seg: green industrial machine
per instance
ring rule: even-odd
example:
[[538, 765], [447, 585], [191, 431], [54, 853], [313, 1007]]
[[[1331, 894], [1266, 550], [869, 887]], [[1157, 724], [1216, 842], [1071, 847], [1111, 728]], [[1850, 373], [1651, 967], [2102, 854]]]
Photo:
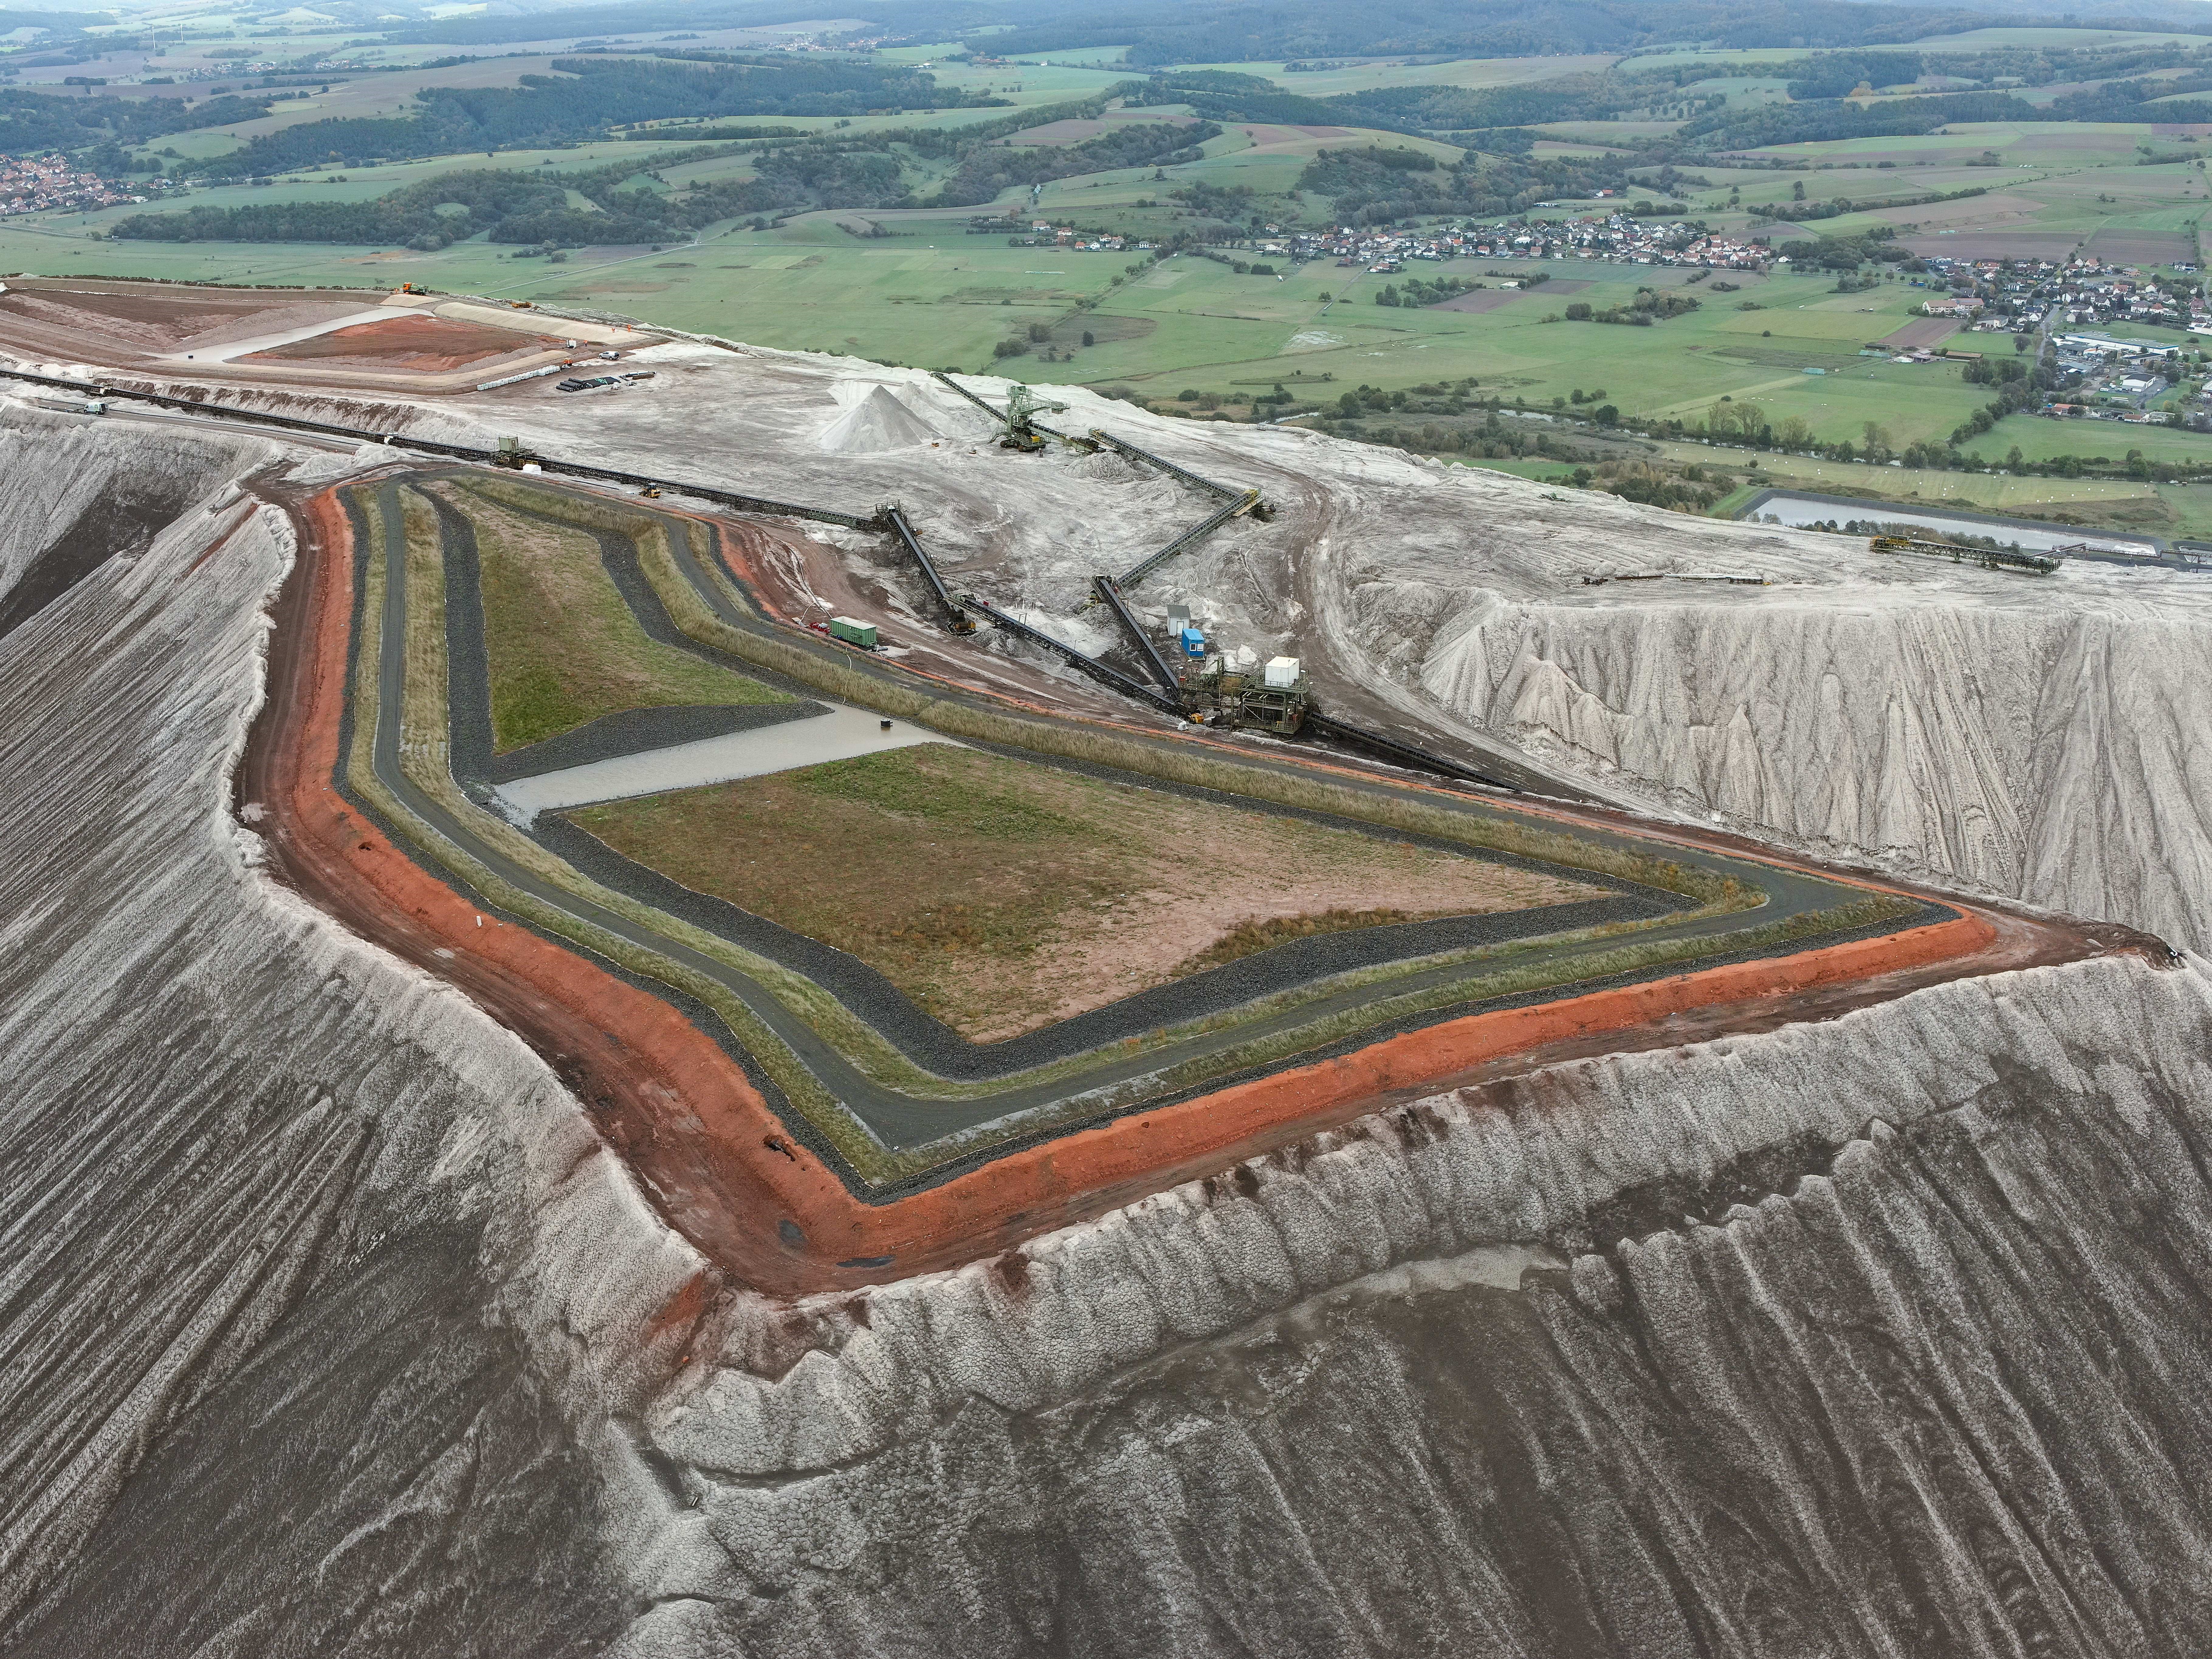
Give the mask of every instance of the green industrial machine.
[[1040, 398], [1026, 386], [1017, 384], [1012, 389], [1002, 416], [1007, 428], [1000, 447], [1031, 453], [1043, 449], [1045, 438], [1035, 430], [1031, 423], [1036, 414], [1066, 412], [1067, 405]]

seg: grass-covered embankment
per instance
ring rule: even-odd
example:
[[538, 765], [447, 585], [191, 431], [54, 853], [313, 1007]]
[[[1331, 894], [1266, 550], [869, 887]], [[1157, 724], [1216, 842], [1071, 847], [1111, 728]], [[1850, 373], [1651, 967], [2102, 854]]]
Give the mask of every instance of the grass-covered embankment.
[[471, 492], [465, 498], [478, 552], [495, 750], [503, 754], [565, 732], [608, 714], [646, 708], [783, 702], [785, 695], [645, 633], [605, 568], [598, 542], [587, 532], [512, 512]]

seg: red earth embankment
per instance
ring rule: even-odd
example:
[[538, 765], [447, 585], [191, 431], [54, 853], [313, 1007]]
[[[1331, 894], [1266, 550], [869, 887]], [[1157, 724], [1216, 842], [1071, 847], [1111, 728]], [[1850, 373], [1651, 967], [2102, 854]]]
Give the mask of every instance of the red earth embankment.
[[562, 347], [562, 339], [410, 313], [316, 335], [237, 360], [250, 364], [315, 363], [323, 365], [400, 368], [428, 373], [442, 373], [520, 352], [551, 350]]
[[893, 1279], [977, 1259], [1183, 1180], [1206, 1175], [1410, 1094], [1585, 1054], [1672, 1043], [1835, 1013], [1943, 980], [2090, 955], [2105, 947], [2075, 928], [1963, 906], [1953, 921], [1781, 958], [1711, 968], [1529, 1007], [1472, 1015], [1018, 1151], [923, 1190], [873, 1204], [856, 1196], [789, 1133], [734, 1060], [674, 1006], [538, 935], [489, 916], [419, 867], [333, 788], [346, 687], [355, 558], [347, 517], [332, 491], [290, 505], [301, 536], [301, 557], [279, 605], [266, 708], [240, 775], [240, 800], [260, 803], [276, 866], [301, 891], [364, 936], [459, 987], [532, 1044], [575, 1092], [666, 1219], [728, 1274], [769, 1294], [794, 1296]]

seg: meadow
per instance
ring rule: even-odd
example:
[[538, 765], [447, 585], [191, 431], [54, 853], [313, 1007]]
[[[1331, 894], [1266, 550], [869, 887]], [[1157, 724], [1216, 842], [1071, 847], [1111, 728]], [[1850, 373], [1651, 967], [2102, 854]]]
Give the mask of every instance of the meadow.
[[[1985, 471], [1932, 470], [1765, 453], [1756, 454], [1724, 446], [1668, 441], [1644, 445], [1653, 460], [1711, 470], [1718, 466], [1740, 483], [1711, 507], [1714, 517], [1735, 517], [1763, 488], [1776, 487], [1922, 506], [1942, 505], [2085, 526], [2143, 531], [2169, 537], [2212, 538], [2212, 483], [2164, 483], [2124, 477], [2062, 478]], [[1547, 483], [1569, 483], [1576, 469], [1556, 459], [1531, 458], [1468, 460], [1455, 463]], [[2039, 423], [2021, 416], [1998, 428], [2008, 444], [2021, 440], [2018, 428]], [[2124, 455], [2118, 443], [2107, 448], [2084, 443], [2082, 452]], [[2111, 432], [2142, 434], [2138, 428], [2119, 428]], [[2195, 459], [2207, 459], [2200, 439]], [[2002, 449], [1987, 459], [2002, 463]]]
[[[1799, 414], [1820, 432], [1856, 437], [1868, 420], [1886, 427], [1897, 444], [1942, 436], [1988, 399], [1951, 364], [1900, 365], [1859, 356], [1861, 348], [1908, 322], [1925, 292], [1899, 284], [1842, 296], [1826, 278], [1784, 276], [1742, 283], [1737, 295], [1705, 295], [1698, 311], [1644, 328], [1551, 320], [1571, 299], [1601, 309], [1630, 302], [1640, 285], [1680, 287], [1688, 273], [1579, 260], [1499, 265], [1498, 270], [1553, 270], [1555, 279], [1486, 313], [1380, 307], [1372, 302], [1385, 278], [1317, 262], [1282, 280], [1239, 276], [1212, 262], [1180, 258], [1108, 295], [1098, 312], [1146, 319], [1158, 325], [1140, 341], [1117, 342], [1078, 356], [1077, 380], [1119, 380], [1155, 395], [1190, 386], [1211, 392], [1293, 374], [1391, 389], [1474, 376], [1482, 392], [1542, 405], [1601, 387], [1624, 416], [1694, 418], [1721, 398], [1757, 402], [1774, 423]], [[1475, 275], [1489, 262], [1461, 259], [1443, 270]]]
[[[1376, 306], [1386, 276], [1239, 250], [1274, 269], [1257, 275], [1189, 253], [1151, 266], [1148, 255], [1009, 246], [1004, 234], [970, 234], [963, 208], [802, 213], [766, 230], [725, 221], [684, 243], [573, 249], [558, 263], [474, 239], [435, 252], [298, 244], [163, 244], [99, 239], [129, 209], [0, 220], [0, 270], [353, 286], [416, 283], [435, 289], [570, 304], [764, 344], [1012, 374], [1039, 383], [1127, 387], [1159, 401], [1190, 389], [1237, 404], [1278, 381], [1318, 402], [1364, 385], [1392, 391], [1451, 381], [1540, 410], [1599, 389], [1624, 417], [1698, 421], [1718, 401], [1755, 404], [1773, 424], [1798, 416], [1830, 444], [1879, 426], [1895, 447], [1946, 437], [1989, 400], [1953, 363], [1899, 364], [1863, 350], [1911, 322], [1929, 291], [1896, 280], [1842, 295], [1830, 276], [1715, 274], [1694, 312], [1643, 329], [1563, 320], [1567, 303], [1621, 307], [1643, 286], [1685, 287], [1690, 272], [1593, 260], [1549, 261], [1547, 285], [1509, 297], [1489, 292], [1472, 308]], [[2212, 194], [2200, 145], [2168, 128], [2080, 122], [1956, 125], [1931, 135], [1801, 143], [1684, 162], [1674, 199], [1717, 233], [1785, 240], [1874, 233], [1928, 256], [2063, 258], [2076, 251], [2146, 265], [2194, 259]], [[1457, 161], [1455, 147], [1398, 134], [1232, 122], [1193, 161], [1082, 174], [1043, 184], [1034, 212], [1053, 222], [1162, 239], [1194, 222], [1175, 194], [1195, 185], [1252, 192], [1231, 214], [1310, 225], [1330, 218], [1330, 204], [1297, 191], [1303, 171], [1322, 149], [1383, 146]], [[453, 156], [194, 191], [193, 205], [364, 201], [454, 169], [635, 165], [635, 184], [662, 190], [750, 175], [750, 151], [661, 166], [684, 143], [678, 122], [653, 140], [620, 137], [564, 149]], [[1382, 59], [1292, 73], [1278, 62], [1215, 64], [1309, 97], [1412, 85], [1493, 87], [1600, 70], [1616, 60], [1604, 54], [1425, 64]], [[946, 64], [944, 41], [878, 53], [879, 62], [927, 66], [945, 85], [1004, 96], [1018, 110], [1093, 94], [1128, 76], [1111, 46], [1022, 64]], [[532, 55], [362, 77], [234, 129], [179, 136], [172, 144], [211, 151], [279, 123], [386, 109], [423, 84], [500, 84], [550, 64], [547, 42]], [[2212, 439], [2162, 428], [2089, 428], [2016, 416], [1968, 447], [1985, 462], [2078, 453], [2212, 460]], [[1986, 30], [1914, 44], [1923, 52], [2015, 46], [2153, 45], [2160, 33], [2057, 29]], [[965, 125], [1006, 112], [988, 109], [775, 122], [808, 131]], [[1577, 123], [1540, 147], [1551, 155], [1664, 133], [1666, 122]], [[1758, 66], [1802, 56], [1775, 51], [1642, 52], [1620, 60], [1630, 70], [1691, 62]], [[1972, 190], [1959, 201], [1874, 208], [1796, 222], [1796, 206]], [[1688, 89], [1755, 103], [1786, 96], [1781, 76], [1715, 76]], [[1467, 258], [1407, 271], [1496, 284], [1535, 266]], [[954, 161], [903, 155], [912, 185], [924, 191]], [[999, 359], [993, 347], [1042, 324], [1050, 337], [1026, 356]], [[1955, 349], [2010, 351], [2008, 336], [1964, 334], [1945, 342]], [[1555, 221], [1601, 210], [1576, 202], [1530, 212]], [[2147, 341], [2197, 343], [2172, 331], [2121, 329]], [[999, 204], [1030, 218], [1028, 192], [1015, 188]]]

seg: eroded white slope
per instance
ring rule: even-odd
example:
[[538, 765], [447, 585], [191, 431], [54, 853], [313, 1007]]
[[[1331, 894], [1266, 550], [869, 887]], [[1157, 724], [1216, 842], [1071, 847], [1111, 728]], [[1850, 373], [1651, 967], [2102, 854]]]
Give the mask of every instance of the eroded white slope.
[[[1295, 584], [1343, 679], [1373, 688], [1382, 701], [1522, 749], [1545, 768], [1625, 802], [1693, 816], [1792, 844], [2144, 927], [2192, 945], [2208, 941], [2202, 901], [2212, 861], [2212, 768], [2199, 737], [2212, 719], [2212, 578], [2072, 564], [2040, 580], [1873, 555], [1859, 539], [1705, 520], [1315, 439], [1308, 466], [1323, 500]], [[1759, 576], [1765, 587], [1685, 579], [1716, 575]]]
[[2212, 874], [2212, 764], [2203, 735], [2212, 727], [2212, 690], [2202, 669], [2212, 639], [2195, 597], [2136, 592], [2111, 580], [2084, 581], [2045, 606], [1981, 605], [1938, 597], [1857, 604], [1826, 595], [1721, 605], [1664, 601], [1601, 606], [1478, 602], [1444, 623], [1421, 666], [1421, 684], [1440, 701], [1546, 757], [1650, 799], [1814, 849], [1876, 856], [1914, 873], [1952, 878], [2084, 915], [2116, 918], [2194, 945], [2205, 939], [2202, 896]]
[[[971, 1269], [790, 1311], [732, 1295], [698, 1333], [658, 1331], [655, 1316], [699, 1264], [647, 1212], [540, 1062], [458, 997], [365, 947], [261, 879], [226, 809], [225, 775], [257, 691], [258, 610], [285, 558], [279, 527], [237, 507], [191, 519], [138, 562], [94, 574], [0, 645], [0, 1547], [13, 1651], [514, 1653], [622, 1643], [626, 1654], [1404, 1654], [1481, 1638], [1502, 1651], [2054, 1654], [2199, 1651], [2212, 1641], [2201, 1599], [2174, 1595], [2212, 1553], [2200, 1497], [2212, 1476], [2210, 984], [2128, 959], [1941, 988], [1815, 1028], [1585, 1064], [1387, 1117]], [[1414, 674], [1463, 605], [1523, 608], [1637, 514], [1570, 501], [1547, 545], [1511, 517], [1541, 495], [1473, 486], [1315, 449], [1311, 541], [1353, 642]], [[1976, 579], [1941, 591], [1866, 563], [1851, 581], [1949, 593], [1960, 616], [2051, 604]], [[1809, 578], [1815, 561], [1789, 539], [1737, 530], [1716, 544]], [[1717, 621], [1792, 593], [1764, 590], [1686, 607]], [[1444, 507], [1412, 529], [1381, 509], [1419, 498]], [[1617, 672], [1694, 679], [1644, 654]]]
[[74, 526], [119, 531], [115, 545], [134, 539], [138, 519], [153, 526], [218, 486], [249, 453], [266, 453], [265, 447], [246, 434], [185, 434], [137, 423], [124, 430], [88, 422], [57, 420], [0, 400], [0, 596], [17, 584], [33, 559]]
[[[541, 1062], [447, 988], [365, 946], [258, 872], [258, 843], [230, 819], [228, 779], [258, 698], [265, 602], [291, 557], [287, 520], [230, 487], [231, 475], [286, 459], [273, 446], [152, 437], [116, 426], [63, 428], [20, 451], [9, 486], [36, 498], [136, 484], [167, 458], [196, 501], [143, 552], [100, 564], [0, 641], [0, 1644], [13, 1652], [549, 1652], [622, 1617], [578, 1426], [517, 1316], [550, 1276], [561, 1328], [587, 1333], [626, 1308], [626, 1337], [694, 1258], [653, 1221]], [[581, 1215], [601, 1255], [586, 1268], [530, 1244], [538, 1229], [573, 1231]], [[649, 1346], [631, 1339], [592, 1385], [616, 1384]]]
[[982, 1654], [1397, 1656], [1480, 1634], [1486, 1651], [1550, 1653], [1609, 1628], [1607, 1651], [1752, 1655], [2181, 1651], [2212, 1627], [2163, 1588], [2212, 1546], [2199, 1494], [2212, 1395], [2198, 1307], [2212, 1285], [2212, 1191], [2197, 1153], [2212, 1125], [2212, 981], [2130, 959], [1936, 988], [1819, 1027], [1572, 1066], [1476, 1095], [1439, 1097], [1029, 1247], [1019, 1271], [995, 1262], [819, 1308], [815, 1336], [765, 1364], [733, 1363], [752, 1334], [733, 1321], [729, 1362], [694, 1368], [646, 1419], [681, 1493], [641, 1582], [653, 1600], [622, 1655]]

